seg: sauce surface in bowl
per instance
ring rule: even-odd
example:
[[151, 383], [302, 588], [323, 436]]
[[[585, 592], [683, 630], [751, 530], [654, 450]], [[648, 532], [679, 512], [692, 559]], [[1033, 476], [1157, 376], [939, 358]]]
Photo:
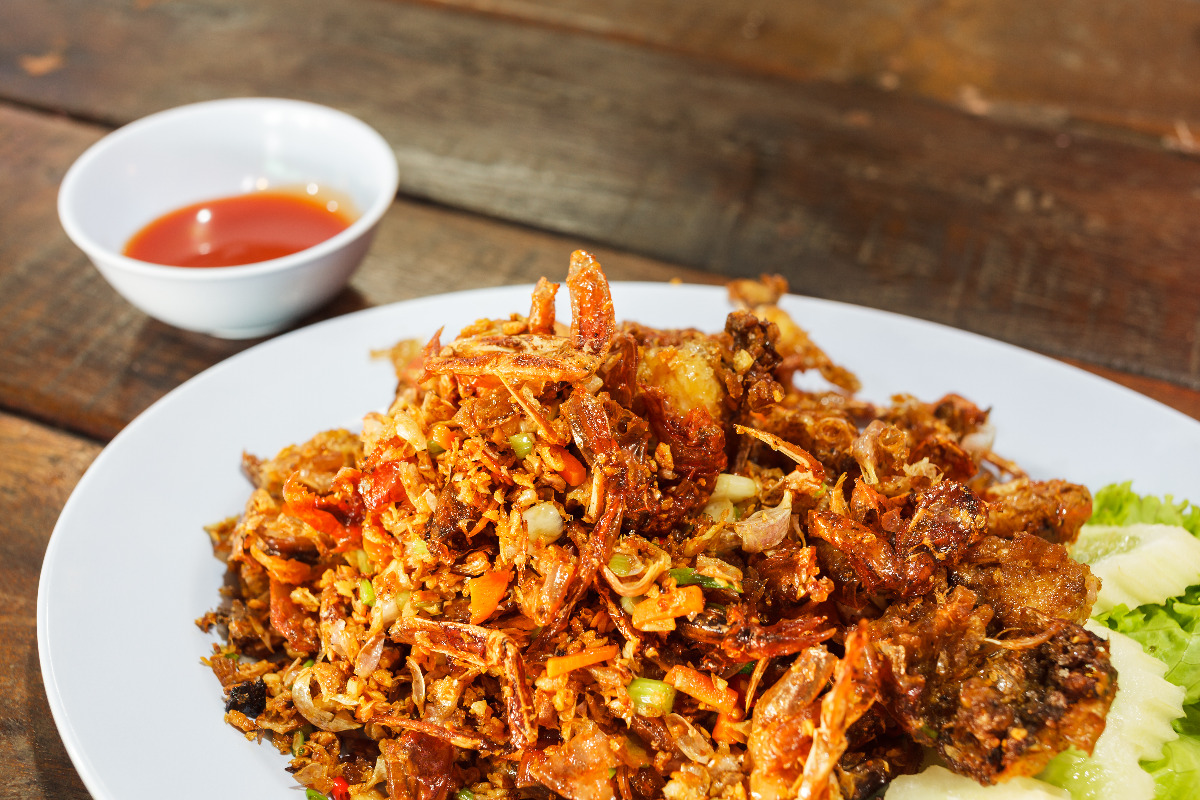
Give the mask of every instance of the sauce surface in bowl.
[[129, 257], [162, 265], [186, 267], [219, 267], [249, 264], [286, 256], [315, 245], [346, 229], [354, 220], [348, 205], [323, 194], [300, 190], [267, 190], [204, 201], [175, 210], [155, 219], [132, 236], [122, 252]]

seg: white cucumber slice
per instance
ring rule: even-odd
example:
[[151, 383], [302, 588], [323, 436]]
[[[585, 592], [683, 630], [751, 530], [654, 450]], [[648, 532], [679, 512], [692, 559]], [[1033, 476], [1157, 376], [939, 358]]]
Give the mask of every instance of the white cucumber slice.
[[1178, 525], [1135, 524], [1126, 526], [1084, 525], [1071, 551], [1073, 558], [1088, 564], [1102, 584], [1092, 613], [1103, 613], [1121, 604], [1131, 608], [1150, 603], [1161, 604], [1171, 597], [1181, 594], [1190, 586], [1200, 583], [1200, 540]]
[[1108, 715], [1106, 729], [1097, 745], [1097, 753], [1103, 743], [1107, 750], [1110, 746], [1106, 739], [1115, 740], [1138, 761], [1161, 759], [1163, 745], [1179, 737], [1170, 723], [1184, 714], [1183, 703], [1186, 692], [1184, 688], [1171, 683], [1164, 678], [1167, 668], [1166, 664], [1147, 654], [1137, 641], [1123, 634], [1112, 631], [1093, 621], [1088, 621], [1084, 627], [1109, 641], [1112, 662], [1118, 673], [1118, 692]]
[[1065, 790], [1032, 778], [1015, 778], [1008, 781], [990, 786], [983, 786], [972, 779], [954, 773], [940, 766], [930, 766], [919, 774], [901, 776], [892, 781], [885, 794], [886, 800], [1071, 800], [1071, 795]]
[[1139, 761], [1160, 758], [1164, 744], [1179, 737], [1171, 726], [1172, 720], [1183, 715], [1183, 688], [1170, 683], [1162, 677], [1167, 668], [1163, 663], [1145, 653], [1135, 640], [1090, 621], [1084, 625], [1094, 633], [1109, 640], [1113, 666], [1118, 671], [1118, 691], [1109, 712], [1105, 730], [1098, 740], [1090, 758], [1076, 751], [1068, 751], [1057, 756], [1039, 777], [1069, 790], [1074, 800], [1151, 800], [1155, 794], [1155, 780], [1139, 765]]

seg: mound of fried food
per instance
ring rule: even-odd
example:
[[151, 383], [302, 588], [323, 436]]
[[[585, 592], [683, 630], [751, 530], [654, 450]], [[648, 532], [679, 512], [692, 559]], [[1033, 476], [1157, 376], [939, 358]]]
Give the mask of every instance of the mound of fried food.
[[[1035, 773], [1068, 745], [1090, 753], [1117, 687], [1106, 643], [1084, 629], [1099, 582], [1066, 552], [1092, 507], [1087, 489], [1059, 481], [1035, 482], [992, 452], [988, 413], [955, 394], [930, 403], [899, 395], [882, 407], [855, 398], [855, 375], [832, 362], [775, 303], [786, 288], [778, 279], [731, 284], [736, 309], [718, 334], [617, 323], [606, 278], [590, 254], [575, 252], [567, 280], [572, 312], [569, 328], [555, 320], [556, 283], [539, 282], [528, 315], [478, 321], [450, 343], [401, 344], [393, 351], [400, 387], [388, 413], [367, 415], [361, 434], [332, 430], [266, 460], [243, 458], [255, 488], [242, 516], [211, 527], [215, 551], [230, 567], [225, 606], [197, 621], [228, 633], [208, 662], [227, 693], [227, 722], [293, 756], [288, 768], [302, 785], [338, 797], [426, 800], [563, 796], [572, 800], [867, 798], [900, 774], [917, 771], [927, 753], [984, 784]], [[792, 377], [815, 369], [836, 389], [801, 392]]]

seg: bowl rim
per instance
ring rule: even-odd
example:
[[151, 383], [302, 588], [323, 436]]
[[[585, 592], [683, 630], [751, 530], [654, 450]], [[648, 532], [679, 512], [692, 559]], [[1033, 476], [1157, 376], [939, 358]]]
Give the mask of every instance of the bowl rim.
[[[306, 100], [277, 97], [233, 97], [195, 102], [152, 113], [113, 130], [87, 148], [70, 166], [61, 181], [57, 198], [57, 207], [60, 223], [70, 239], [102, 269], [116, 268], [140, 276], [191, 282], [219, 281], [235, 277], [250, 278], [288, 270], [325, 257], [371, 231], [395, 201], [399, 185], [398, 163], [391, 145], [377, 130], [353, 115], [335, 108]], [[70, 204], [76, 185], [89, 166], [115, 144], [175, 118], [208, 113], [215, 108], [232, 106], [273, 106], [304, 110], [337, 119], [362, 133], [379, 148], [384, 157], [379, 159], [383, 174], [383, 190], [351, 225], [333, 236], [307, 248], [285, 256], [258, 262], [227, 266], [198, 268], [159, 264], [132, 258], [99, 244], [83, 228]]]

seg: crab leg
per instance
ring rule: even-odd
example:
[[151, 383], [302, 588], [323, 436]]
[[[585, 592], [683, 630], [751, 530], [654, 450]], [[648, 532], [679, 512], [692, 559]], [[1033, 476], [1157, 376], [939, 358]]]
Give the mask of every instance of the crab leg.
[[572, 342], [577, 349], [592, 355], [600, 355], [609, 349], [616, 331], [615, 314], [607, 280], [598, 263], [589, 252], [577, 250], [572, 253], [567, 282], [570, 293], [572, 311], [571, 332]]
[[502, 669], [507, 680], [504, 690], [513, 749], [523, 749], [536, 743], [538, 734], [534, 719], [532, 695], [526, 679], [524, 662], [518, 647], [509, 636], [498, 630], [490, 630], [481, 626], [444, 621], [436, 621], [414, 617], [403, 617], [394, 624], [389, 632], [392, 639], [399, 643], [419, 646], [468, 663], [482, 669]]

